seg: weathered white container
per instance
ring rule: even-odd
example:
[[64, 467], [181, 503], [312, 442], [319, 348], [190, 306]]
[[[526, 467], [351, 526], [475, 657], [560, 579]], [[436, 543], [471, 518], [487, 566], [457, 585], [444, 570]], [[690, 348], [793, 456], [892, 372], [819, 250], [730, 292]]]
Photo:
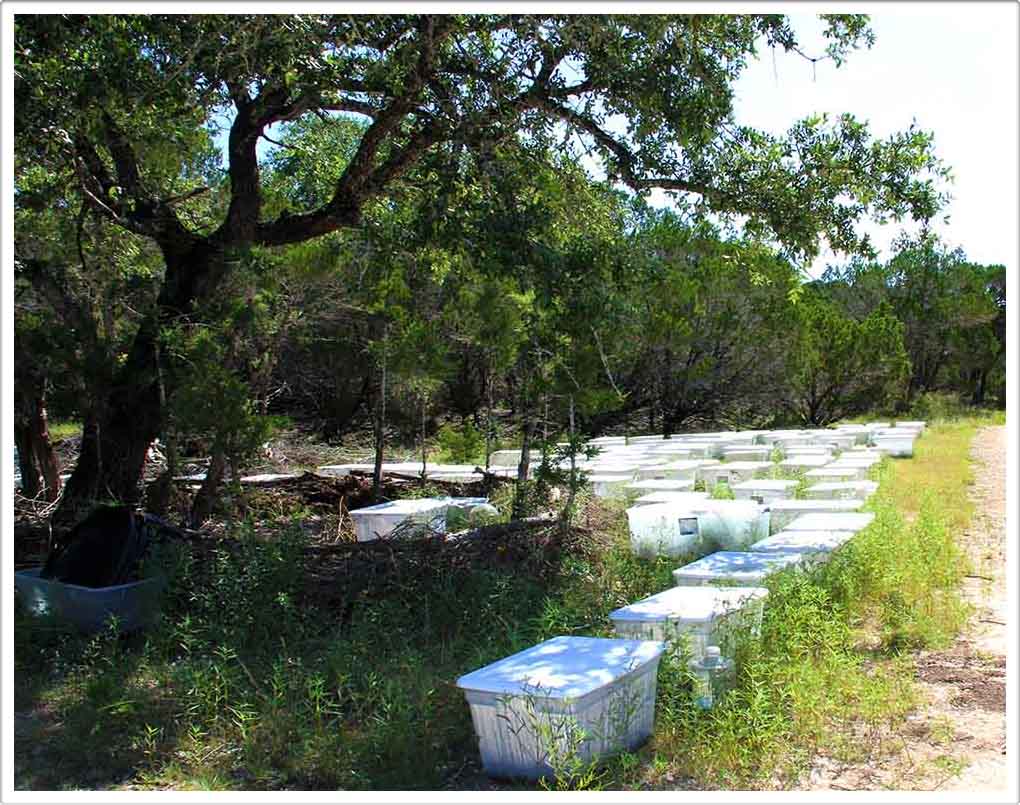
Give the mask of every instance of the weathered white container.
[[810, 561], [827, 561], [834, 552], [852, 539], [856, 532], [852, 531], [781, 531], [756, 543], [750, 548], [756, 552], [795, 552], [804, 554]]
[[903, 428], [910, 428], [922, 432], [926, 429], [926, 421], [897, 421], [894, 427]]
[[402, 499], [350, 511], [357, 535], [357, 541], [364, 542], [386, 537], [405, 522], [428, 527], [434, 531], [445, 532], [446, 511], [449, 505], [448, 499], [436, 498], [423, 498], [421, 499]]
[[635, 555], [647, 558], [663, 555], [667, 556], [700, 555], [708, 551], [708, 545], [702, 536], [698, 517], [690, 511], [691, 505], [687, 503], [660, 503], [632, 506], [626, 510], [632, 550]]
[[659, 434], [652, 434], [650, 435], [639, 435], [630, 437], [629, 444], [635, 445], [640, 444], [645, 444], [652, 445], [665, 443], [670, 440], [665, 439], [663, 435]]
[[616, 634], [624, 638], [667, 641], [682, 644], [692, 659], [700, 659], [708, 645], [719, 645], [728, 656], [732, 656], [733, 649], [744, 641], [760, 637], [763, 609], [768, 590], [760, 587], [685, 586], [671, 588], [609, 613]]
[[915, 438], [915, 434], [910, 434], [899, 436], [892, 435], [884, 436], [872, 436], [872, 443], [876, 450], [893, 457], [909, 457], [913, 455], [913, 446]]
[[787, 458], [796, 458], [806, 456], [810, 456], [833, 457], [834, 451], [832, 447], [824, 445], [814, 445], [806, 447], [796, 447], [788, 448], [784, 455]]
[[885, 421], [878, 421], [874, 422], [864, 423], [869, 431], [873, 431], [881, 429], [886, 429], [891, 427], [892, 423]]
[[775, 444], [785, 451], [789, 452], [792, 448], [799, 447], [808, 447], [815, 446], [816, 442], [814, 436], [787, 436], [776, 439]]
[[664, 468], [671, 462], [665, 461], [656, 461], [654, 462], [644, 463], [638, 466], [635, 470], [635, 476], [636, 480], [665, 479], [665, 472]]
[[627, 474], [633, 476], [638, 468], [638, 464], [620, 461], [612, 461], [601, 458], [586, 465], [586, 469], [596, 472], [606, 474]]
[[673, 571], [674, 582], [676, 586], [722, 585], [727, 586], [760, 586], [769, 576], [788, 568], [796, 567], [804, 561], [805, 556], [801, 553], [775, 551], [771, 552], [721, 551], [709, 555]]
[[[836, 470], [846, 474], [846, 480], [850, 481], [867, 480], [870, 470], [873, 465], [870, 461], [858, 461], [851, 459], [846, 460], [838, 460], [830, 463], [819, 470]], [[812, 479], [824, 481], [838, 481], [839, 479], [835, 477], [830, 478], [810, 476], [808, 480]]]
[[636, 506], [627, 510], [633, 553], [645, 557], [660, 555], [677, 557], [684, 554], [703, 553], [713, 550], [742, 550], [755, 541], [769, 534], [770, 512], [750, 501], [704, 499], [697, 501]]
[[740, 461], [723, 463], [707, 467], [699, 468], [698, 475], [709, 486], [722, 482], [732, 485], [765, 475], [773, 466], [772, 462], [758, 461]]
[[705, 492], [681, 491], [657, 491], [640, 496], [633, 502], [633, 506], [653, 505], [667, 503], [679, 505], [694, 505], [709, 498], [709, 493]]
[[622, 497], [626, 495], [626, 488], [633, 480], [633, 474], [620, 474], [596, 473], [588, 476], [587, 480], [591, 486], [593, 495], [597, 497]]
[[771, 462], [771, 456], [773, 448], [765, 446], [748, 446], [730, 447], [723, 450], [722, 458], [726, 461], [734, 461]]
[[778, 463], [779, 468], [790, 472], [794, 472], [820, 468], [829, 463], [830, 459], [825, 456], [806, 455], [793, 458], [788, 458]]
[[[627, 485], [626, 489], [630, 492], [635, 492], [643, 494], [651, 492], [663, 491], [684, 492], [693, 490], [694, 482], [692, 479], [653, 479], [633, 482]], [[698, 493], [703, 495], [708, 493]]]
[[790, 499], [774, 501], [770, 506], [770, 525], [772, 533], [786, 529], [792, 521], [804, 514], [816, 514], [853, 512], [861, 508], [865, 501], [861, 499], [818, 500]]
[[690, 458], [691, 451], [678, 444], [661, 447], [655, 447], [647, 451], [647, 457], [656, 461], [661, 460], [669, 462], [684, 460]]
[[855, 447], [843, 452], [838, 460], [841, 461], [868, 461], [872, 463], [877, 463], [882, 460], [883, 454], [879, 451], [866, 447]]
[[639, 746], [652, 734], [658, 664], [665, 647], [663, 642], [565, 636], [558, 636], [458, 678], [457, 686], [463, 690], [470, 708], [484, 770], [492, 776], [536, 778], [550, 774], [570, 758], [587, 762]]
[[833, 468], [852, 468], [859, 471], [859, 480], [866, 480], [869, 470], [880, 462], [880, 458], [858, 458], [853, 456], [838, 459], [826, 466]]
[[818, 483], [808, 487], [804, 492], [806, 499], [859, 499], [866, 500], [877, 491], [878, 486], [877, 482], [866, 480], [858, 480], [846, 482], [826, 482]]
[[521, 450], [498, 450], [491, 453], [489, 460], [490, 466], [495, 466], [514, 467], [519, 464], [521, 456]]
[[857, 436], [853, 434], [831, 431], [819, 439], [820, 443], [830, 444], [834, 445], [837, 450], [844, 450], [849, 448], [856, 444]]
[[767, 506], [776, 500], [783, 500], [792, 498], [798, 485], [798, 481], [790, 480], [754, 479], [732, 485], [731, 488], [736, 498], [744, 500], [754, 500]]
[[824, 467], [805, 471], [805, 479], [810, 482], [838, 482], [858, 479], [858, 470], [854, 468], [842, 467], [837, 467], [833, 468], [830, 464]]
[[823, 513], [809, 513], [800, 515], [787, 525], [784, 530], [791, 531], [800, 531], [804, 530], [813, 531], [823, 530], [844, 531], [858, 531], [867, 527], [875, 519], [875, 514], [871, 512], [827, 512]]
[[714, 441], [687, 441], [685, 440], [680, 442], [684, 448], [688, 450], [691, 458], [717, 458], [721, 450], [720, 445]]
[[592, 439], [586, 444], [603, 447], [610, 445], [626, 445], [626, 436], [604, 436]]
[[714, 460], [699, 459], [695, 460], [685, 460], [666, 463], [661, 469], [662, 473], [662, 479], [667, 480], [697, 480], [697, 470], [703, 466], [709, 466], [718, 462]]

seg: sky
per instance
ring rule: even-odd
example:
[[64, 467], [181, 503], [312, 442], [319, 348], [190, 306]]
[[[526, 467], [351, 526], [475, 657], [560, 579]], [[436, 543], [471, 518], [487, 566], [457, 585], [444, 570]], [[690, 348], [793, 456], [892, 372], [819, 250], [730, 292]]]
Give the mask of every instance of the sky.
[[[838, 69], [831, 60], [817, 63], [814, 77], [811, 64], [798, 55], [764, 51], [735, 84], [737, 121], [779, 134], [810, 113], [850, 114], [870, 122], [872, 134], [880, 137], [909, 127], [913, 120], [922, 129], [934, 132], [936, 153], [951, 167], [954, 177], [948, 223], [933, 227], [949, 245], [962, 247], [972, 262], [1003, 265], [1016, 270], [1018, 211], [1018, 7], [1015, 3], [918, 4], [889, 9], [857, 3], [852, 10], [870, 14], [876, 41], [871, 49], [854, 51]], [[818, 46], [804, 48], [809, 55], [823, 53], [820, 22], [811, 14], [793, 14], [795, 28]], [[893, 224], [867, 227], [875, 246], [886, 250], [901, 227]], [[824, 252], [809, 270], [816, 276], [837, 257]]]

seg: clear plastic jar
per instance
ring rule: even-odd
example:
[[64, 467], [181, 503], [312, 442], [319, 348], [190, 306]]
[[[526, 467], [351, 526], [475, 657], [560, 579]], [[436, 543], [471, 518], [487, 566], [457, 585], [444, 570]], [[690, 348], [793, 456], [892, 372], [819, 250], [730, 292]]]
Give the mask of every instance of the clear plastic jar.
[[721, 656], [719, 646], [707, 646], [704, 655], [701, 659], [690, 661], [689, 667], [695, 678], [694, 700], [697, 707], [706, 710], [711, 709], [720, 698], [733, 684], [733, 674], [734, 664], [732, 660]]

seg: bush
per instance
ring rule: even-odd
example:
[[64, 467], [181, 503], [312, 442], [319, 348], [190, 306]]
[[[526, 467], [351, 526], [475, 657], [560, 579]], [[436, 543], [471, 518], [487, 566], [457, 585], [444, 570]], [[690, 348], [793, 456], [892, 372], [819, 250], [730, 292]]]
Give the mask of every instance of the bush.
[[466, 420], [458, 427], [450, 423], [444, 424], [437, 433], [437, 439], [440, 449], [439, 460], [443, 462], [456, 463], [473, 463], [484, 464], [485, 456], [485, 440], [483, 434], [470, 421]]

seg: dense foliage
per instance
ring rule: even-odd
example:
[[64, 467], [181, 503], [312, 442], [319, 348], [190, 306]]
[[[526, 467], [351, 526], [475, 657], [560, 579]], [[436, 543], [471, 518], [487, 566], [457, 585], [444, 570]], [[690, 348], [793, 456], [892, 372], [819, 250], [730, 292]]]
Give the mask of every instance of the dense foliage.
[[[83, 449], [64, 495], [65, 510], [100, 496], [135, 500], [148, 448], [157, 436], [175, 453], [179, 444], [201, 442], [223, 467], [243, 461], [264, 430], [259, 418], [276, 411], [305, 419], [329, 437], [372, 422], [379, 462], [391, 437], [424, 445], [443, 418], [470, 418], [492, 450], [500, 417], [526, 448], [573, 428], [587, 434], [636, 424], [670, 432], [712, 423], [826, 422], [882, 399], [894, 405], [935, 388], [966, 389], [977, 402], [1000, 396], [1004, 359], [1004, 271], [972, 265], [929, 238], [903, 244], [892, 262], [879, 266], [857, 224], [867, 218], [928, 220], [945, 201], [931, 134], [910, 129], [878, 141], [852, 116], [805, 118], [781, 138], [741, 126], [732, 109], [732, 84], [762, 47], [803, 50], [788, 20], [780, 15], [377, 15], [152, 15], [19, 15], [16, 20], [16, 260], [19, 355], [21, 420], [44, 446], [44, 403], [85, 424]], [[863, 16], [824, 14], [826, 53], [836, 64], [873, 38]], [[801, 268], [822, 243], [857, 256], [850, 269], [804, 288]], [[673, 211], [655, 211], [644, 200], [652, 187], [672, 194]]]

